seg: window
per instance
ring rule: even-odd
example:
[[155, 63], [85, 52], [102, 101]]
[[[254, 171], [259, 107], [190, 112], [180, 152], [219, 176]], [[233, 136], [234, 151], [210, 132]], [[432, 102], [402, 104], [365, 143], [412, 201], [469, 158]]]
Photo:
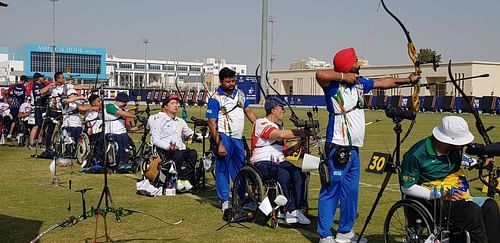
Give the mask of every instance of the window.
[[188, 71], [188, 66], [178, 66], [177, 69], [179, 71]]
[[143, 64], [141, 64], [135, 63], [134, 67], [135, 65], [135, 69], [143, 69], [141, 70], [145, 69], [145, 65]]
[[199, 66], [191, 66], [191, 71], [194, 72], [200, 72], [201, 71], [201, 67]]
[[175, 69], [174, 65], [163, 65], [163, 69], [169, 71], [174, 71]]
[[149, 69], [154, 70], [161, 70], [161, 65], [159, 64], [149, 64]]
[[132, 64], [130, 63], [120, 63], [119, 67], [123, 69], [132, 69]]
[[[95, 74], [99, 70], [101, 62], [101, 55], [70, 54], [62, 53], [56, 53], [55, 58], [55, 71], [57, 72], [89, 74]], [[31, 52], [31, 72], [52, 72], [52, 53], [46, 52]]]

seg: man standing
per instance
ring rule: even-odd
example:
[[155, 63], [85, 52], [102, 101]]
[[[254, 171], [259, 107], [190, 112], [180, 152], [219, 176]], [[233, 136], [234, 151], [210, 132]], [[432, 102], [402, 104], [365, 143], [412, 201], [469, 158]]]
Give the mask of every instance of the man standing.
[[14, 131], [16, 124], [17, 119], [18, 121], [18, 115], [20, 106], [25, 102], [27, 92], [25, 84], [26, 81], [27, 83], [27, 77], [24, 75], [22, 75], [19, 81], [15, 84], [10, 85], [8, 89], [4, 92], [4, 96], [9, 96], [8, 102], [10, 105], [10, 113], [12, 116], [12, 121], [10, 129], [8, 134], [7, 137], [8, 140], [12, 139], [12, 135]]
[[245, 156], [244, 141], [242, 140], [245, 120], [245, 115], [253, 124], [257, 118], [249, 106], [249, 102], [246, 100], [245, 95], [241, 90], [236, 89], [236, 72], [226, 67], [219, 71], [219, 76], [220, 86], [209, 100], [206, 115], [208, 122], [211, 137], [215, 146], [214, 152], [216, 156], [216, 189], [218, 198], [222, 204], [221, 207], [223, 211], [229, 208], [229, 196], [230, 188], [229, 177], [234, 180], [239, 170], [244, 166]]
[[45, 135], [45, 150], [41, 157], [46, 157], [50, 158], [53, 157], [52, 138], [53, 133], [55, 126], [55, 122], [60, 122], [62, 118], [62, 113], [64, 100], [67, 98], [69, 89], [74, 89], [73, 85], [67, 83], [62, 72], [56, 72], [54, 75], [54, 82], [46, 86], [40, 90], [40, 94], [42, 95], [50, 94], [48, 102], [48, 108], [46, 116], [49, 118]]
[[34, 108], [34, 125], [30, 132], [29, 145], [30, 149], [35, 149], [35, 140], [38, 136], [38, 145], [41, 146], [42, 144], [42, 139], [39, 135], [43, 122], [43, 113], [46, 113], [47, 98], [43, 97], [41, 93], [42, 89], [50, 84], [50, 82], [45, 82], [45, 79], [43, 75], [37, 72], [33, 76], [33, 81], [29, 83], [27, 87], [28, 95], [32, 97]]
[[174, 161], [178, 176], [177, 183], [177, 190], [182, 192], [186, 191], [190, 191], [193, 187], [190, 181], [194, 179], [195, 166], [197, 158], [197, 154], [196, 150], [188, 149], [185, 144], [184, 141], [192, 137], [194, 133], [188, 126], [184, 120], [176, 116], [179, 108], [179, 103], [180, 97], [176, 95], [169, 95], [162, 105], [159, 113], [150, 117], [148, 121], [148, 126], [150, 130], [152, 144], [161, 150], [159, 151], [165, 153], [166, 157]]
[[[334, 70], [321, 70], [316, 72], [317, 81], [324, 91], [329, 118], [326, 135], [325, 154], [328, 160], [328, 165], [331, 181], [330, 185], [322, 185], [318, 202], [318, 225], [317, 230], [321, 238], [319, 242], [356, 242], [358, 237], [352, 230], [357, 213], [360, 167], [359, 149], [363, 144], [365, 130], [364, 101], [363, 95], [374, 89], [386, 89], [395, 87], [399, 84], [407, 84], [417, 82], [420, 75], [412, 74], [407, 78], [396, 78], [386, 77], [373, 80], [358, 76], [360, 67], [354, 48], [348, 48], [337, 52], [333, 60]], [[336, 209], [340, 200], [341, 205], [339, 226], [335, 240], [331, 230]], [[360, 242], [367, 242], [363, 237]]]

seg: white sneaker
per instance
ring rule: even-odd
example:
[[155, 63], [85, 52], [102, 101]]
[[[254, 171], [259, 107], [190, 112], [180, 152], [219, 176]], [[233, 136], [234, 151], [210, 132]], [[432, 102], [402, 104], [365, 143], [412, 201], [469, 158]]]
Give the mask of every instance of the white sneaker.
[[183, 182], [183, 180], [177, 180], [176, 190], [177, 189], [178, 191], [182, 191], [185, 190], [185, 186]]
[[184, 180], [184, 190], [186, 191], [190, 191], [193, 187], [191, 183], [190, 184], [189, 180]]
[[294, 216], [294, 212], [298, 210], [295, 210], [290, 213], [288, 211], [285, 216], [285, 222], [288, 224], [293, 224], [298, 222], [298, 217], [297, 219], [296, 212]]
[[229, 201], [224, 201], [221, 206], [222, 212], [223, 212], [227, 209], [229, 208]]
[[299, 224], [307, 225], [311, 224], [311, 221], [303, 214], [302, 210], [294, 210], [292, 213], [292, 215], [295, 215], [297, 219]]
[[[337, 233], [335, 240], [335, 242], [340, 243], [354, 243], [358, 241], [359, 236], [353, 232], [351, 231], [352, 232], [344, 233]], [[366, 243], [368, 242], [366, 238], [362, 237], [359, 242], [362, 243]]]
[[331, 236], [323, 238], [322, 239], [321, 237], [319, 243], [335, 243], [335, 241], [333, 237]]

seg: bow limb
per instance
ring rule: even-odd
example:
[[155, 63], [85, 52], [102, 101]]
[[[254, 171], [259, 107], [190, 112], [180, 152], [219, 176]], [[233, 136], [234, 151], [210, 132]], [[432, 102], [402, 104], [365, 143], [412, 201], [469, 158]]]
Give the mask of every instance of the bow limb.
[[459, 92], [466, 103], [468, 107], [471, 111], [474, 117], [476, 122], [475, 123], [476, 128], [486, 144], [490, 144], [493, 142], [492, 141], [488, 134], [483, 122], [482, 121], [477, 110], [473, 107], [472, 102], [465, 93], [454, 78], [454, 76], [451, 67], [451, 59], [448, 64], [448, 73], [450, 81]]
[[153, 218], [165, 224], [173, 226], [182, 223], [184, 219], [181, 219], [175, 222], [168, 222], [158, 217], [148, 213], [142, 211], [124, 208], [118, 208], [113, 211], [112, 211], [116, 216], [118, 218], [129, 215], [133, 213], [136, 213], [145, 215]]
[[290, 121], [291, 121], [296, 125], [299, 120], [300, 120], [296, 113], [294, 111], [287, 99], [286, 99], [270, 84], [268, 76], [268, 72], [266, 72], [266, 76], [265, 79], [267, 84], [269, 88], [275, 92], [278, 97], [282, 99], [290, 110], [291, 114]]
[[[75, 225], [87, 217], [85, 217], [82, 215], [81, 215], [76, 217], [75, 216], [71, 216], [61, 222], [55, 224], [45, 230], [37, 235], [34, 239], [29, 242], [32, 243], [36, 242], [40, 239], [45, 235], [56, 229], [62, 227], [60, 228], [70, 227]], [[85, 213], [88, 214], [88, 213], [89, 212]]]
[[187, 119], [187, 112], [184, 100], [184, 98], [178, 85], [178, 74], [175, 79], [175, 85], [176, 89], [179, 94], [181, 107], [182, 107], [182, 119], [186, 121]]
[[[449, 78], [451, 82], [461, 95], [463, 100], [467, 105], [473, 115], [475, 119], [475, 126], [478, 132], [481, 136], [485, 144], [491, 144], [492, 141], [488, 134], [487, 129], [486, 129], [476, 108], [472, 105], [472, 101], [468, 97], [455, 79], [451, 67], [452, 61], [450, 60], [448, 64], [448, 72]], [[489, 188], [487, 193], [488, 197], [493, 197], [497, 191], [500, 195], [500, 191], [496, 188], [499, 182], [495, 183], [497, 179], [495, 171], [492, 169], [488, 170], [488, 181], [484, 180], [482, 173], [483, 168], [481, 165], [479, 168], [479, 178], [483, 184]]]
[[[381, 0], [382, 5], [385, 11], [399, 24], [403, 31], [406, 37], [408, 44], [407, 42], [407, 47], [408, 55], [412, 62], [414, 66], [416, 75], [417, 74], [421, 74], [420, 62], [418, 61], [416, 48], [414, 44], [410, 35], [410, 33], [399, 18], [388, 9], [383, 0]], [[419, 110], [420, 102], [419, 98], [420, 92], [420, 87], [418, 82], [416, 82], [413, 87], [412, 100], [412, 106], [413, 110], [417, 112]]]
[[[421, 72], [420, 63], [417, 58], [417, 53], [416, 48], [411, 38], [410, 33], [400, 19], [393, 13], [388, 9], [384, 1], [385, 0], [381, 0], [382, 5], [384, 9], [399, 25], [402, 29], [406, 37], [407, 41], [407, 49], [408, 55], [413, 64], [415, 69], [415, 73], [419, 75]], [[420, 102], [419, 98], [420, 94], [420, 86], [418, 81], [413, 84], [412, 101], [412, 111], [418, 112], [420, 106]], [[412, 120], [410, 126], [401, 140], [400, 145], [404, 142], [411, 132], [416, 121], [416, 120]]]

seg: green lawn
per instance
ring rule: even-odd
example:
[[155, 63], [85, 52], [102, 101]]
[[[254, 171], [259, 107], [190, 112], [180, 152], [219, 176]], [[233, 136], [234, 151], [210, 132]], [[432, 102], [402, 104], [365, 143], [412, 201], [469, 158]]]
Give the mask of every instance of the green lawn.
[[[209, 188], [199, 195], [184, 194], [171, 197], [150, 198], [135, 195], [135, 181], [140, 175], [123, 175], [115, 174], [109, 176], [109, 186], [115, 206], [134, 209], [153, 214], [167, 221], [173, 222], [182, 218], [185, 222], [176, 226], [167, 226], [149, 217], [139, 214], [134, 214], [123, 218], [121, 223], [117, 223], [112, 215], [108, 215], [108, 229], [111, 240], [125, 242], [270, 242], [317, 242], [318, 236], [315, 232], [316, 227], [317, 203], [320, 185], [318, 175], [313, 172], [309, 189], [310, 217], [314, 223], [310, 226], [282, 227], [273, 230], [269, 227], [247, 223], [248, 230], [237, 225], [216, 231], [224, 222], [217, 204], [211, 175], [207, 175]], [[103, 175], [79, 174], [77, 168], [59, 168], [60, 177], [64, 187], [54, 187], [50, 185], [49, 160], [35, 159], [30, 157], [31, 151], [23, 148], [0, 146], [0, 163], [2, 167], [0, 171], [0, 242], [28, 242], [40, 232], [71, 215], [81, 214], [81, 205], [80, 194], [73, 191], [86, 187], [94, 188], [86, 194], [87, 207], [97, 205], [103, 187]], [[371, 154], [375, 151], [386, 152], [394, 147], [395, 141], [392, 121], [386, 118], [383, 112], [366, 111], [366, 122], [382, 117], [383, 121], [368, 126], [364, 146], [361, 151], [362, 155], [362, 170], [358, 220], [355, 229], [359, 233], [378, 192], [378, 188], [384, 179], [384, 175], [371, 174], [364, 172]], [[372, 242], [380, 242], [385, 215], [392, 204], [400, 197], [396, 178], [394, 175], [380, 202], [365, 235]], [[89, 218], [72, 227], [55, 230], [42, 238], [41, 242], [76, 242], [91, 241], [94, 236], [96, 222], [94, 218]], [[403, 154], [410, 145], [430, 134], [432, 128], [438, 124], [443, 114], [418, 113], [417, 122], [409, 138], [402, 147]], [[499, 123], [499, 116], [481, 116], [487, 126]], [[189, 116], [203, 117], [205, 111], [200, 108], [192, 108], [188, 110]], [[463, 115], [476, 136], [473, 116]], [[103, 236], [104, 228], [101, 216], [98, 221], [97, 236]], [[323, 128], [326, 124], [327, 114], [325, 110], [320, 110], [320, 121]], [[500, 129], [495, 129], [490, 134], [494, 141], [500, 140]], [[306, 109], [296, 109], [300, 117], [305, 117]], [[258, 116], [263, 116], [263, 109], [254, 109]], [[250, 124], [246, 123], [246, 133], [250, 134]], [[72, 190], [68, 189], [68, 180], [72, 180]], [[476, 192], [480, 185], [473, 182], [473, 187]], [[474, 177], [477, 173], [471, 170], [469, 177]], [[405, 131], [409, 123], [404, 121], [403, 130]], [[476, 137], [476, 142], [482, 142], [481, 137]]]

